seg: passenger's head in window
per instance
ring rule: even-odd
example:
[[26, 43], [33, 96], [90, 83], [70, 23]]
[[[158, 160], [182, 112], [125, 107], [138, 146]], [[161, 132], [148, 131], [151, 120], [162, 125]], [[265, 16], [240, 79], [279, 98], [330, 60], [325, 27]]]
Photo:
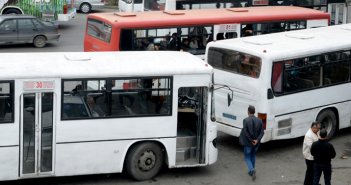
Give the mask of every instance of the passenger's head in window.
[[95, 100], [93, 96], [88, 96], [86, 101], [91, 113], [92, 117], [100, 117], [105, 115], [105, 114], [101, 108], [97, 105]]
[[216, 40], [223, 40], [224, 38], [224, 33], [218, 33], [216, 36]]

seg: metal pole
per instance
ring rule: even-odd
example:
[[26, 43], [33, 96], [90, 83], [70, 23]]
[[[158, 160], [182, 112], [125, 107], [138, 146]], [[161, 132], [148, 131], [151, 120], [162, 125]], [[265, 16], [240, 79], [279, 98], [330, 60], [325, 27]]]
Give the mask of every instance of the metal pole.
[[132, 12], [134, 12], [134, 0], [132, 0], [132, 5], [131, 3], [132, 7]]

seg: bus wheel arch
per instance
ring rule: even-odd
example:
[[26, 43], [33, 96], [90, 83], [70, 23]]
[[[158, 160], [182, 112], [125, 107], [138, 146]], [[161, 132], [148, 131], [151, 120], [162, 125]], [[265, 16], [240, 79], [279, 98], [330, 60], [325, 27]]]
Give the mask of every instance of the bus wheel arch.
[[319, 112], [317, 117], [316, 120], [321, 123], [321, 127], [326, 129], [328, 133], [328, 136], [326, 136], [330, 139], [337, 133], [338, 129], [339, 121], [338, 112], [336, 108], [334, 107], [329, 107], [331, 108], [324, 109]]
[[166, 156], [165, 148], [162, 143], [155, 141], [142, 141], [133, 144], [128, 150], [125, 158], [124, 167], [128, 175], [134, 179], [139, 181], [151, 179], [158, 174], [165, 163]]
[[33, 41], [33, 45], [38, 48], [42, 48], [46, 45], [47, 39], [45, 36], [41, 35], [38, 35], [34, 37]]

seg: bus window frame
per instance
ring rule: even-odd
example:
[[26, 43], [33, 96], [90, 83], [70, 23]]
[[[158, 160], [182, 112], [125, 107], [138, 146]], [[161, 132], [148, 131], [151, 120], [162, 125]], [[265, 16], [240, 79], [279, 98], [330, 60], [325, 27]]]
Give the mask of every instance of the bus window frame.
[[[173, 92], [174, 88], [173, 85], [174, 81], [173, 76], [137, 76], [135, 77], [118, 77], [96, 78], [66, 78], [61, 80], [62, 87], [61, 88], [61, 94], [62, 98], [61, 105], [61, 113], [60, 117], [62, 121], [77, 120], [103, 119], [129, 118], [148, 117], [153, 117], [172, 116], [173, 96]], [[131, 115], [133, 114], [117, 115], [109, 115], [97, 117], [90, 116], [86, 117], [70, 117], [64, 118], [64, 95], [73, 95], [71, 91], [64, 91], [65, 86], [64, 82], [71, 82], [73, 81], [82, 82], [83, 89], [81, 94], [78, 93], [79, 96], [83, 98], [84, 102], [83, 102], [87, 107], [86, 100], [87, 96], [95, 96], [100, 94], [100, 96], [105, 98], [106, 94], [110, 95], [110, 99], [114, 93], [121, 94], [126, 94], [135, 93], [146, 92], [146, 91], [151, 93], [155, 91], [169, 91], [168, 97], [169, 97], [168, 113], [143, 114], [139, 114]], [[107, 81], [115, 81], [119, 80], [123, 81], [134, 80], [161, 80], [163, 79], [168, 80], [168, 84], [169, 88], [160, 88], [154, 89], [151, 85], [151, 88], [135, 88], [119, 89], [115, 90], [111, 89], [89, 90], [84, 86], [90, 81], [105, 81], [105, 86]], [[107, 102], [106, 105], [110, 103], [111, 102]]]
[[[159, 36], [158, 34], [158, 30], [172, 30], [176, 29], [176, 32], [182, 43], [182, 39], [186, 38], [190, 39], [189, 38], [193, 36], [197, 37], [206, 35], [205, 39], [206, 38], [213, 38], [214, 31], [214, 24], [211, 25], [200, 25], [184, 26], [168, 27], [170, 26], [164, 27], [160, 27], [138, 28], [131, 28], [121, 29], [120, 32], [120, 37], [123, 37], [123, 32], [126, 31], [131, 32], [131, 41], [130, 41], [132, 49], [130, 50], [122, 50], [124, 42], [120, 41], [119, 44], [120, 51], [140, 51], [136, 45], [137, 41], [139, 40], [148, 39], [162, 39], [166, 41], [167, 41], [167, 37], [171, 38], [173, 33], [169, 33], [163, 36]], [[193, 28], [202, 28], [206, 30], [206, 32], [208, 27], [212, 32], [205, 34], [191, 34], [190, 30]], [[196, 52], [195, 56], [196, 55], [201, 55], [205, 54], [205, 50], [206, 46], [205, 46], [201, 49], [199, 48], [195, 50], [198, 51], [203, 50], [203, 52]], [[138, 31], [144, 31], [146, 36], [142, 37], [140, 37], [136, 36]], [[157, 35], [153, 36], [148, 36], [150, 30], [155, 30]], [[183, 34], [182, 31], [183, 28], [187, 29], [188, 34]], [[172, 50], [167, 48], [163, 49], [166, 50], [170, 51]], [[206, 45], [211, 41], [214, 39], [211, 40], [206, 42]], [[141, 49], [142, 52], [146, 49]]]
[[[322, 53], [318, 54], [312, 54], [307, 56], [290, 59], [281, 60], [277, 61], [273, 61], [272, 66], [271, 80], [270, 85], [272, 89], [273, 94], [277, 97], [282, 96], [313, 90], [315, 89], [338, 85], [348, 83], [350, 83], [351, 69], [351, 48], [347, 49], [344, 49], [331, 52]], [[286, 84], [285, 79], [288, 74], [285, 74], [286, 70], [286, 68], [284, 64], [288, 61], [296, 60], [305, 59], [313, 57], [317, 57], [316, 56], [320, 57], [320, 63], [316, 64], [312, 64], [306, 65], [295, 69], [301, 69], [310, 68], [314, 66], [319, 66], [319, 70], [324, 72], [319, 74], [319, 79], [322, 83], [319, 84], [309, 88], [303, 88], [296, 90], [289, 91], [289, 92], [285, 91], [285, 88]], [[335, 83], [335, 79], [331, 79], [326, 76], [330, 74], [325, 74], [325, 67], [329, 65], [341, 65], [343, 64], [348, 64], [348, 79], [346, 80], [336, 81]], [[274, 68], [275, 64], [279, 64], [277, 63], [282, 63], [282, 74], [281, 81], [282, 79], [281, 87], [281, 91], [283, 92], [279, 92], [279, 93], [274, 90], [273, 83]], [[327, 55], [334, 54], [339, 54], [339, 57], [342, 57], [341, 54], [348, 52], [349, 54], [348, 58], [340, 59], [328, 62], [326, 58]], [[335, 73], [330, 73], [333, 74]]]
[[[97, 39], [102, 41], [106, 43], [110, 43], [111, 41], [111, 40], [113, 29], [112, 25], [109, 24], [104, 21], [96, 19], [90, 18], [88, 19], [87, 20], [87, 27], [86, 34]], [[109, 32], [106, 32], [106, 30], [99, 30], [102, 31], [106, 36], [106, 38], [104, 39], [101, 37], [99, 37], [90, 33], [89, 30], [93, 30], [91, 28], [91, 26], [95, 26], [94, 27], [96, 26], [88, 23], [92, 21], [95, 22], [99, 22], [100, 25], [100, 22], [104, 29], [105, 28], [109, 29]], [[99, 28], [94, 28], [97, 29]]]
[[[242, 37], [256, 35], [260, 35], [272, 33], [282, 32], [287, 31], [291, 31], [305, 29], [307, 28], [307, 20], [288, 20], [290, 21], [285, 21], [275, 22], [271, 21], [267, 22], [263, 22], [247, 23], [244, 22], [240, 24], [241, 36]], [[283, 31], [279, 31], [272, 29], [272, 25], [275, 23], [285, 24], [285, 27], [281, 29], [283, 29]], [[304, 28], [297, 28], [291, 29], [291, 25], [293, 24], [298, 25], [304, 25]], [[246, 27], [247, 25], [251, 25], [252, 27], [251, 29], [247, 30]], [[259, 25], [261, 27], [259, 31], [258, 28]], [[264, 27], [266, 28], [261, 28]], [[287, 27], [288, 25], [288, 29]]]
[[[225, 71], [234, 74], [248, 77], [252, 78], [257, 79], [260, 77], [262, 70], [262, 60], [260, 57], [246, 53], [239, 51], [235, 51], [230, 49], [215, 47], [210, 47], [208, 50], [208, 60], [207, 62], [216, 69]], [[215, 60], [210, 60], [210, 51], [214, 51], [215, 48], [216, 52], [220, 51], [233, 52], [238, 53], [235, 56], [236, 60], [231, 61], [229, 66], [227, 62], [226, 64], [225, 61], [221, 59], [221, 66], [215, 65], [209, 61], [214, 61]], [[256, 60], [256, 64], [253, 64], [249, 62], [249, 58], [250, 60], [252, 58]], [[239, 60], [239, 56], [244, 56], [244, 59], [245, 60]], [[253, 71], [251, 70], [254, 66], [257, 70]], [[237, 68], [231, 68], [230, 66], [234, 66]], [[247, 70], [249, 66], [250, 70]], [[247, 62], [245, 59], [248, 59]], [[220, 53], [223, 54], [222, 52]], [[250, 72], [255, 72], [253, 73]]]
[[[15, 94], [14, 89], [15, 85], [15, 81], [13, 80], [2, 80], [1, 79], [0, 84], [4, 84], [8, 83], [9, 85], [9, 94], [10, 98], [9, 98], [11, 102], [10, 109], [11, 107], [11, 115], [10, 120], [6, 121], [8, 120], [0, 121], [0, 124], [3, 124], [14, 123], [15, 111], [14, 107], [15, 103], [14, 94]], [[6, 112], [5, 113], [6, 115]]]

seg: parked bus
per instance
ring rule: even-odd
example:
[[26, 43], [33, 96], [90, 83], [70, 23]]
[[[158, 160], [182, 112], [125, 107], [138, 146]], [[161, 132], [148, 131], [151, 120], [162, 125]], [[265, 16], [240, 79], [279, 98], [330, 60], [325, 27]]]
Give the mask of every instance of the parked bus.
[[316, 120], [322, 123], [322, 127], [326, 128], [330, 139], [339, 129], [350, 127], [351, 119], [350, 115], [351, 97], [350, 91], [351, 87], [350, 75], [351, 53], [351, 37], [351, 24], [341, 25], [317, 28], [243, 38], [213, 42], [208, 45], [206, 59], [208, 63], [214, 67], [214, 76], [215, 90], [215, 101], [216, 119], [218, 126], [218, 130], [234, 136], [238, 136], [242, 128], [243, 119], [247, 116], [247, 107], [251, 105], [255, 106], [258, 117], [263, 120], [265, 132], [263, 142], [274, 140], [296, 138], [304, 135], [309, 128], [312, 122]]
[[119, 7], [119, 11], [124, 12], [139, 12], [144, 11], [165, 10], [169, 11], [173, 10], [196, 9], [206, 9], [223, 8], [240, 7], [244, 7], [247, 5], [247, 1], [243, 0], [244, 1], [222, 0], [118, 0]]
[[0, 14], [26, 14], [35, 16], [45, 21], [55, 22], [58, 21], [68, 21], [76, 15], [76, 11], [72, 4], [70, 0], [0, 0]]
[[164, 164], [170, 168], [207, 166], [217, 161], [216, 137], [217, 132], [215, 123], [211, 121], [212, 78], [213, 68], [190, 53], [167, 52], [116, 52], [78, 53], [21, 53], [1, 55], [0, 94], [0, 180], [11, 180], [27, 178], [55, 176], [68, 176], [88, 174], [119, 173], [124, 169], [132, 177], [137, 180], [149, 179], [155, 176]]
[[119, 0], [119, 11], [126, 12], [134, 12], [158, 10], [165, 10], [170, 11], [174, 10], [195, 9], [223, 8], [243, 7], [260, 6], [296, 6], [310, 8], [328, 12], [331, 16], [330, 25], [350, 23], [351, 19], [349, 12], [351, 11], [351, 6], [344, 0], [307, 0], [303, 1], [299, 0]]
[[287, 6], [279, 7], [255, 7], [224, 9], [179, 10], [168, 12], [155, 11], [149, 12], [143, 12], [125, 13], [121, 12], [113, 13], [98, 13], [88, 15], [86, 30], [84, 41], [84, 51], [125, 51], [148, 50], [182, 50], [203, 57], [207, 43], [211, 41], [244, 36], [265, 34], [269, 33], [324, 26], [327, 26], [329, 21], [329, 14], [316, 10], [306, 8]]

